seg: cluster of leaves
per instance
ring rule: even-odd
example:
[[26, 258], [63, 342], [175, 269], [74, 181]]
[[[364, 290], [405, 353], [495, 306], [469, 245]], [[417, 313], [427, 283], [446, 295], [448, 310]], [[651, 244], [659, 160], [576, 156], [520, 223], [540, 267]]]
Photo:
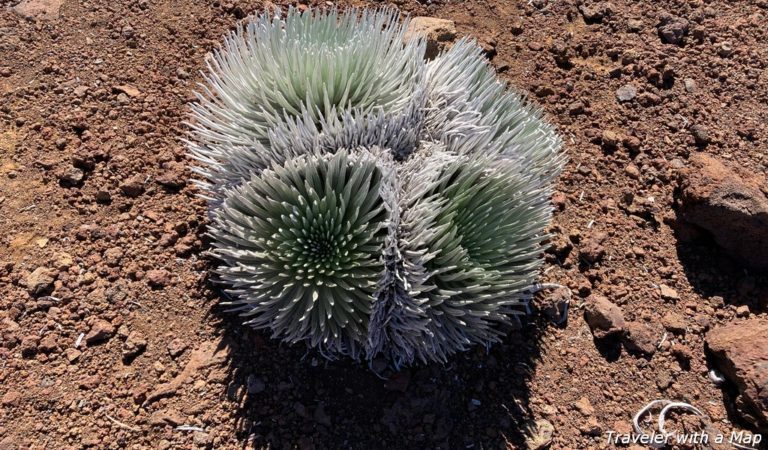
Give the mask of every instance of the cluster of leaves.
[[383, 357], [397, 365], [444, 360], [453, 353], [500, 340], [504, 324], [523, 311], [542, 260], [544, 231], [551, 218], [550, 190], [564, 163], [558, 136], [537, 111], [498, 79], [475, 42], [463, 39], [432, 61], [424, 61], [425, 41], [406, 37], [407, 22], [393, 9], [301, 12], [291, 9], [286, 16], [263, 14], [235, 30], [209, 58], [207, 76], [195, 103], [188, 147], [198, 162], [199, 185], [209, 200], [217, 277], [235, 308], [256, 328], [272, 330], [273, 336], [292, 343], [304, 341], [328, 357], [347, 355], [357, 359]]

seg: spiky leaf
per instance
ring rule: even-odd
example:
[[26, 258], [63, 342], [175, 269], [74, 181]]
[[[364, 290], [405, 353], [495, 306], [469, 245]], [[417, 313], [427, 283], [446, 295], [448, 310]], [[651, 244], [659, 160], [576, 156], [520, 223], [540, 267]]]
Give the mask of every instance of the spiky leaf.
[[[197, 171], [209, 180], [202, 185], [216, 201], [224, 189], [235, 186], [252, 173], [296, 156], [322, 131], [325, 136], [333, 136], [334, 122], [337, 118], [349, 122], [352, 116], [359, 123], [369, 116], [392, 117], [413, 112], [413, 103], [423, 99], [425, 64], [421, 57], [425, 43], [421, 40], [413, 40], [404, 45], [403, 38], [407, 21], [401, 22], [399, 13], [394, 9], [368, 10], [349, 10], [342, 14], [334, 9], [327, 12], [306, 11], [302, 13], [292, 7], [285, 17], [263, 13], [225, 38], [223, 45], [208, 60], [209, 69], [203, 89], [193, 107], [192, 135], [188, 143], [193, 155], [204, 164]], [[296, 119], [305, 132], [290, 137], [300, 148], [274, 144], [296, 128]]]
[[292, 342], [304, 341], [327, 352], [356, 354], [365, 338], [372, 305], [372, 296], [382, 271], [381, 256], [385, 238], [387, 214], [380, 192], [385, 181], [374, 157], [367, 152], [349, 155], [345, 150], [330, 156], [304, 156], [264, 171], [228, 194], [216, 217], [211, 233], [215, 240], [215, 253], [224, 264], [217, 270], [235, 304], [256, 328], [270, 328], [276, 336]]

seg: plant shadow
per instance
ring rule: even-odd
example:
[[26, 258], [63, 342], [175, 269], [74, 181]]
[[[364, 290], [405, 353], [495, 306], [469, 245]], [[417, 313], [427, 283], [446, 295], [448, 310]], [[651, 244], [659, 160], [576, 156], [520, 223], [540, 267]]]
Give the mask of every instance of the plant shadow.
[[533, 422], [529, 402], [529, 383], [540, 355], [540, 342], [546, 323], [524, 323], [488, 351], [480, 347], [452, 357], [447, 364], [424, 365], [378, 375], [365, 364], [347, 360], [328, 361], [302, 345], [287, 346], [269, 338], [268, 334], [243, 326], [237, 316], [214, 304], [209, 312], [218, 319], [223, 345], [227, 347], [227, 396], [238, 405], [236, 431], [243, 448], [309, 449], [332, 448], [398, 448], [409, 447], [445, 449], [454, 448], [525, 448], [526, 429]]

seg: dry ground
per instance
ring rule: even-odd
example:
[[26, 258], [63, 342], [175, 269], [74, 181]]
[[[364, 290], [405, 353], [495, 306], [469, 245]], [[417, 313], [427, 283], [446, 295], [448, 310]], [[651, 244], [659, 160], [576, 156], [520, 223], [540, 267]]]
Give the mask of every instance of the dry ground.
[[[580, 11], [576, 0], [397, 1], [403, 11], [455, 20], [459, 33], [475, 35], [486, 47], [502, 77], [531, 95], [563, 134], [570, 162], [558, 187], [554, 248], [547, 256], [546, 280], [566, 285], [575, 293], [569, 322], [560, 328], [537, 316], [488, 353], [480, 349], [454, 358], [448, 365], [412, 368], [383, 381], [363, 367], [347, 362], [326, 362], [302, 348], [287, 347], [242, 327], [216, 307], [217, 296], [206, 282], [205, 209], [188, 180], [183, 121], [206, 54], [243, 16], [265, 7], [261, 1], [221, 0], [64, 0], [59, 19], [29, 21], [7, 9], [18, 1], [4, 2], [0, 15], [0, 443], [4, 448], [243, 448], [521, 448], [524, 425], [545, 418], [555, 427], [553, 449], [604, 448], [606, 430], [628, 431], [631, 415], [657, 397], [685, 400], [703, 409], [723, 432], [743, 427], [729, 411], [731, 396], [708, 380], [703, 331], [735, 318], [737, 307], [747, 305], [751, 315], [764, 314], [768, 297], [765, 274], [750, 273], [731, 262], [706, 239], [677, 223], [674, 205], [677, 172], [695, 151], [716, 155], [756, 172], [766, 173], [768, 140], [768, 4], [765, 0], [719, 1], [613, 1], [609, 11]], [[578, 307], [594, 293], [621, 305], [627, 320], [642, 323], [656, 342], [667, 336], [654, 356], [636, 356], [609, 342], [596, 345]], [[656, 27], [664, 10], [690, 22], [682, 46], [662, 42]], [[41, 266], [36, 276], [56, 278], [51, 296], [30, 295], [29, 276]], [[629, 83], [637, 89], [634, 99], [620, 103], [615, 92]], [[177, 425], [197, 426], [205, 432], [176, 430]], [[661, 284], [675, 292], [660, 296]]]

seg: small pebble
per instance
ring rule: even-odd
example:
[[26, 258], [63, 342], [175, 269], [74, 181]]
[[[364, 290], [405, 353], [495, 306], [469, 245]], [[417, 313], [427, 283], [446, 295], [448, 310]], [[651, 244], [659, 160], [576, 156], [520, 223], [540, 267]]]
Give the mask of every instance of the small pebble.
[[633, 32], [637, 32], [641, 31], [644, 27], [644, 24], [642, 20], [638, 19], [628, 19], [627, 24], [629, 31]]
[[690, 78], [687, 78], [683, 80], [683, 81], [685, 89], [688, 93], [693, 93], [696, 91], [697, 87], [696, 81]]
[[677, 291], [666, 285], [662, 284], [660, 286], [660, 294], [663, 299], [670, 300], [677, 300], [680, 298], [678, 293], [677, 292]]
[[111, 323], [104, 320], [98, 319], [94, 323], [85, 338], [86, 343], [90, 345], [93, 344], [105, 341], [114, 336], [115, 332], [115, 327]]
[[726, 42], [723, 42], [718, 46], [717, 51], [718, 55], [724, 58], [729, 56], [733, 53], [733, 49], [730, 43]]
[[631, 84], [627, 84], [617, 89], [616, 94], [617, 99], [621, 102], [627, 102], [633, 100], [637, 94], [637, 90], [635, 86]]
[[641, 174], [638, 168], [634, 164], [630, 164], [625, 167], [625, 173], [631, 178], [635, 179], [639, 179], [641, 175]]
[[736, 308], [736, 313], [737, 317], [745, 317], [743, 318], [749, 317], [750, 313], [750, 308], [746, 305], [741, 305]]
[[609, 130], [605, 130], [602, 134], [602, 141], [604, 145], [610, 148], [614, 148], [617, 147], [621, 140], [618, 134], [614, 132]]
[[696, 124], [692, 126], [691, 125], [690, 130], [694, 137], [695, 141], [697, 145], [707, 145], [710, 141], [710, 136], [708, 130], [708, 128], [702, 125]]
[[187, 344], [179, 338], [174, 338], [168, 345], [167, 349], [169, 354], [172, 358], [176, 358], [182, 354], [187, 348]]

